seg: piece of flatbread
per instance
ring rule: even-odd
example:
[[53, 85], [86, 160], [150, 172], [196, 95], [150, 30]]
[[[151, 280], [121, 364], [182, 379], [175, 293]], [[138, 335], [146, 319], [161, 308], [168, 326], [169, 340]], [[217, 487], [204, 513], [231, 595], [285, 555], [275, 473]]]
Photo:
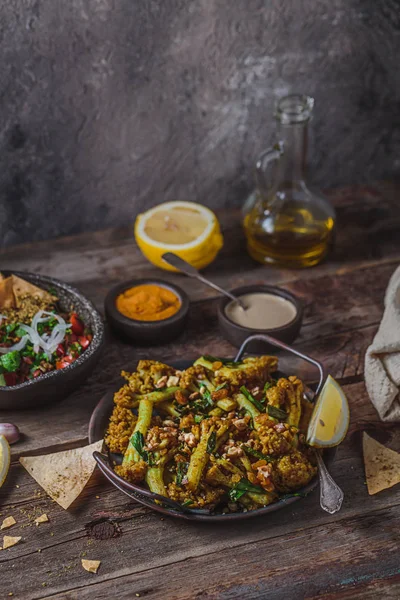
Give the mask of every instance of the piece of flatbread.
[[17, 307], [21, 305], [20, 299], [22, 296], [29, 295], [37, 297], [43, 300], [47, 303], [52, 304], [56, 302], [57, 298], [53, 296], [47, 291], [42, 289], [19, 277], [12, 275], [11, 277], [12, 279], [13, 291], [15, 298]]
[[368, 493], [372, 495], [400, 483], [400, 454], [388, 448], [381, 444], [364, 432], [363, 435], [363, 452]]
[[13, 281], [12, 276], [5, 279], [3, 278], [0, 282], [0, 311], [5, 308], [7, 309], [16, 307], [16, 300], [13, 289]]
[[94, 560], [82, 559], [81, 564], [82, 562], [82, 567], [87, 571], [96, 574], [101, 563], [102, 562], [98, 560]]
[[3, 540], [3, 544], [2, 548], [5, 549], [9, 548], [19, 543], [22, 538], [23, 537], [18, 536], [16, 537], [8, 536], [4, 536]]
[[46, 493], [66, 510], [80, 494], [86, 485], [92, 474], [96, 465], [93, 455], [93, 451], [101, 451], [103, 440], [99, 441], [85, 447], [64, 451], [46, 455], [29, 457], [21, 457], [20, 462], [28, 472], [46, 492]]
[[46, 523], [49, 522], [49, 518], [48, 518], [47, 514], [42, 514], [42, 515], [36, 518], [35, 521], [34, 521], [37, 526], [42, 523]]
[[14, 517], [13, 516], [9, 516], [4, 519], [0, 527], [0, 530], [6, 529], [16, 524], [16, 521]]

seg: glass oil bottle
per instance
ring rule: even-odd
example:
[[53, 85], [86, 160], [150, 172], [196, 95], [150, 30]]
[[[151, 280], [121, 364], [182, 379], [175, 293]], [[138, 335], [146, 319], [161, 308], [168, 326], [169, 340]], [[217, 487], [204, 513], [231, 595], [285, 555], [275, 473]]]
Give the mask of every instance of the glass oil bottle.
[[305, 179], [308, 125], [315, 101], [310, 97], [301, 95], [292, 95], [282, 98], [278, 103], [276, 113], [278, 127], [279, 141], [274, 147], [263, 152], [256, 163], [256, 181], [257, 187], [251, 201], [246, 203], [245, 209], [244, 224], [249, 254], [256, 260], [262, 263], [292, 268], [310, 267], [319, 263], [326, 255], [332, 242], [335, 219], [335, 213], [333, 208], [325, 197], [310, 190]]

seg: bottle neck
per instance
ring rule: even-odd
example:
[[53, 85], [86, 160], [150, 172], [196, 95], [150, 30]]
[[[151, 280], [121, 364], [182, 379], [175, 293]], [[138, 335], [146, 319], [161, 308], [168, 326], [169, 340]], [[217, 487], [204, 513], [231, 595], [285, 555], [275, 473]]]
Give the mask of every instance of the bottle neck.
[[285, 124], [281, 123], [279, 129], [279, 138], [283, 143], [283, 154], [280, 163], [280, 180], [286, 183], [302, 181], [305, 177], [307, 152], [308, 130], [308, 121], [304, 121], [306, 122], [293, 124]]

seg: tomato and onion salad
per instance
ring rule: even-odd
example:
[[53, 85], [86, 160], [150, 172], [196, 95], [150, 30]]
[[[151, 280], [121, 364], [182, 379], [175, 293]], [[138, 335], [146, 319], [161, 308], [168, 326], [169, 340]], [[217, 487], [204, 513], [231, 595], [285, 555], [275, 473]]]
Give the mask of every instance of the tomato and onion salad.
[[30, 326], [21, 323], [9, 322], [5, 316], [0, 315], [0, 386], [13, 386], [36, 378], [47, 372], [63, 369], [73, 363], [89, 346], [92, 340], [92, 334], [76, 312], [61, 315], [53, 311], [49, 312], [42, 310], [35, 315]]

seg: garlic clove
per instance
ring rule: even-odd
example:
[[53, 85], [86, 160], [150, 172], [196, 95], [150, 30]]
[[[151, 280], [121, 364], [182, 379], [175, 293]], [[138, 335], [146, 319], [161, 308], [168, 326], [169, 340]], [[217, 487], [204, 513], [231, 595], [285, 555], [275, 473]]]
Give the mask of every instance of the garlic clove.
[[0, 423], [0, 435], [3, 435], [7, 440], [9, 444], [12, 444], [17, 442], [20, 438], [20, 433], [18, 428], [16, 425], [9, 423]]

